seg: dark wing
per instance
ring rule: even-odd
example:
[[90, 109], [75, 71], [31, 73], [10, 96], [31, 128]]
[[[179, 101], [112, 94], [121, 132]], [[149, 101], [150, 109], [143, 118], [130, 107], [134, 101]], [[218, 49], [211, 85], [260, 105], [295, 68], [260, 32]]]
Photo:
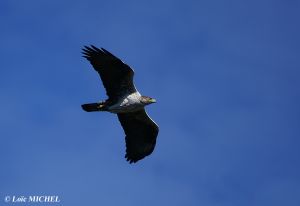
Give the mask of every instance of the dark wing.
[[82, 53], [86, 59], [90, 61], [94, 68], [99, 74], [106, 90], [106, 94], [108, 95], [110, 101], [114, 102], [118, 100], [118, 98], [124, 94], [136, 92], [135, 85], [134, 87], [133, 80], [134, 72], [129, 66], [125, 64], [118, 58], [103, 48], [99, 49], [92, 45], [91, 47], [85, 46]]
[[143, 158], [149, 155], [153, 152], [156, 143], [156, 139], [158, 134], [159, 128], [147, 114], [144, 109], [136, 112], [124, 113], [119, 113], [118, 118], [123, 128], [126, 135], [125, 139], [126, 141], [126, 153], [125, 157], [130, 163], [134, 162], [134, 163]]

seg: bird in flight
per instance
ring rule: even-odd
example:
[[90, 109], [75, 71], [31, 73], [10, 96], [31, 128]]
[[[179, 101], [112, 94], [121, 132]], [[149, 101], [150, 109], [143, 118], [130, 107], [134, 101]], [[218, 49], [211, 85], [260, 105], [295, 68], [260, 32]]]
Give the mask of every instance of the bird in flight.
[[100, 49], [92, 45], [90, 47], [86, 46], [82, 49], [83, 56], [91, 63], [93, 67], [98, 73], [106, 90], [106, 92], [108, 99], [103, 102], [83, 104], [82, 109], [87, 112], [105, 111], [117, 114], [119, 120], [125, 133], [126, 151], [125, 157], [129, 163], [135, 163], [140, 160], [149, 155], [153, 152], [156, 143], [156, 139], [159, 131], [159, 127], [148, 115], [145, 110], [145, 106], [157, 102], [153, 98], [141, 95], [136, 88], [133, 82], [134, 71], [130, 67], [108, 51], [102, 48]]

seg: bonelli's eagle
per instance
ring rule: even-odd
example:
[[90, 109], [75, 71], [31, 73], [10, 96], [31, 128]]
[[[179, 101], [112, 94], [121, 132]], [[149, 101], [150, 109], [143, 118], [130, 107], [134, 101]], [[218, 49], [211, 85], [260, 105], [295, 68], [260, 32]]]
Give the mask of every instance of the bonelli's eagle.
[[156, 99], [141, 95], [136, 88], [133, 82], [134, 71], [126, 64], [124, 63], [118, 58], [103, 48], [100, 49], [92, 45], [90, 47], [86, 46], [83, 49], [83, 55], [92, 65], [99, 74], [105, 88], [108, 99], [102, 102], [96, 103], [83, 104], [82, 109], [88, 112], [101, 111], [106, 111], [117, 114], [119, 120], [124, 130], [126, 137], [125, 136], [126, 146], [126, 153], [125, 157], [130, 163], [134, 163], [151, 154], [154, 149], [159, 129], [158, 125], [148, 116], [144, 108], [145, 106], [156, 102]]

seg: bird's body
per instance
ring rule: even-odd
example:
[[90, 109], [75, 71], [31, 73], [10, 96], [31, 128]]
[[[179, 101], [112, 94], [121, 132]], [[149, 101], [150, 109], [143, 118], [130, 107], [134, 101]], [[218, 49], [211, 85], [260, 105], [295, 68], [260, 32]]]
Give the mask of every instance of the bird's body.
[[144, 103], [143, 105], [140, 101], [141, 95], [139, 92], [133, 92], [135, 93], [127, 94], [114, 104], [113, 104], [107, 108], [108, 111], [112, 113], [117, 113], [115, 114], [121, 113], [132, 112], [140, 110], [144, 108]]
[[120, 122], [126, 134], [125, 141], [126, 139], [126, 154], [125, 156], [130, 163], [138, 161], [153, 152], [156, 142], [156, 138], [159, 130], [157, 124], [146, 114], [144, 107], [149, 104], [157, 102], [152, 98], [143, 96], [138, 92], [133, 83], [133, 78], [134, 72], [129, 66], [125, 64], [119, 59], [103, 48], [101, 50], [93, 46], [89, 47], [85, 47], [83, 50], [84, 57], [88, 59], [99, 74], [106, 90], [106, 92], [109, 98], [104, 102], [84, 104], [82, 107], [86, 112], [105, 111], [117, 114]]

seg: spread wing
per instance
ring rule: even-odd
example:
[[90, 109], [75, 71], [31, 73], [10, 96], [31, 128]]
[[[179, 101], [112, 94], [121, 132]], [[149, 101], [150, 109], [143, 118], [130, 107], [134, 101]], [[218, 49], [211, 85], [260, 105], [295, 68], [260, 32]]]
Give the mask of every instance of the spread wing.
[[125, 64], [118, 58], [103, 48], [99, 49], [92, 45], [90, 47], [86, 46], [83, 49], [83, 57], [90, 61], [95, 70], [99, 73], [101, 79], [106, 90], [106, 93], [110, 101], [115, 102], [119, 98], [125, 94], [136, 92], [136, 89], [133, 82], [134, 71], [127, 65]]
[[126, 137], [125, 136], [126, 144], [126, 153], [125, 157], [130, 163], [134, 162], [134, 163], [143, 158], [149, 155], [153, 152], [155, 146], [158, 133], [159, 129], [155, 122], [148, 116], [144, 109], [136, 112], [124, 113], [119, 113], [118, 118], [124, 130]]

